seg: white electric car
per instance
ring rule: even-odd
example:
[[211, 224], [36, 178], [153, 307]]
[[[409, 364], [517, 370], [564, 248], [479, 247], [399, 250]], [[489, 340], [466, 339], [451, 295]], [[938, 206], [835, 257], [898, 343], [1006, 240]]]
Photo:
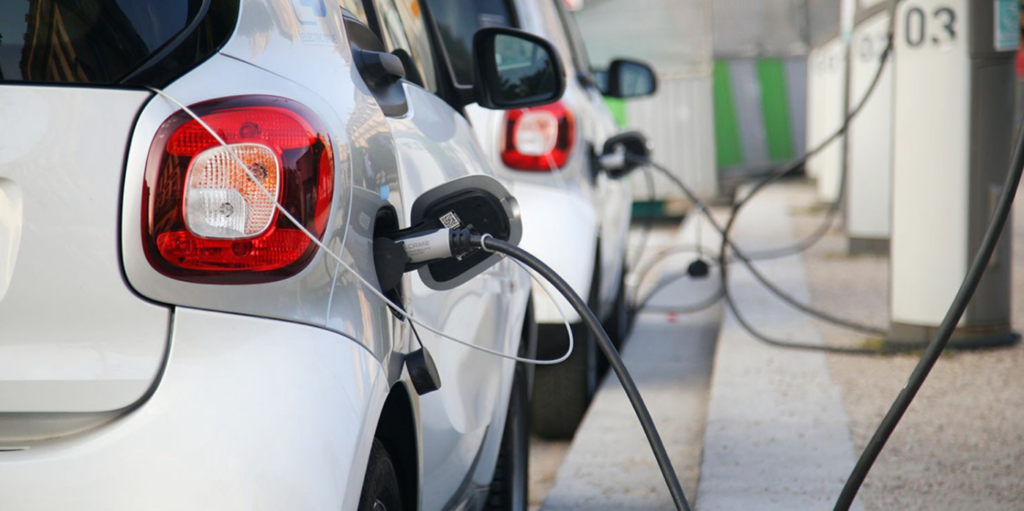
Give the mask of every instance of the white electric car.
[[[566, 92], [560, 101], [540, 107], [495, 112], [472, 106], [467, 109], [475, 130], [490, 159], [521, 204], [524, 233], [521, 246], [540, 257], [563, 276], [580, 296], [587, 297], [615, 343], [621, 347], [629, 326], [625, 285], [627, 242], [632, 202], [630, 184], [621, 179], [621, 168], [604, 169], [599, 161], [608, 140], [620, 131], [602, 96], [637, 97], [653, 94], [657, 83], [653, 71], [643, 63], [615, 60], [602, 78], [607, 78], [602, 91], [592, 71], [575, 21], [560, 0], [480, 0], [469, 6], [446, 0], [429, 0], [451, 56], [456, 78], [472, 84], [474, 67], [470, 56], [473, 33], [482, 26], [516, 27], [549, 39], [565, 58], [563, 62], [568, 79]], [[571, 313], [578, 342], [572, 358], [559, 366], [537, 367], [531, 405], [531, 419], [535, 433], [551, 438], [572, 437], [596, 388], [604, 360], [592, 336], [565, 301], [559, 298], [561, 309]], [[532, 294], [540, 335], [540, 357], [554, 357], [566, 350], [567, 336], [558, 307], [536, 284]]]
[[[497, 108], [549, 103], [560, 97], [566, 82], [555, 49], [544, 40], [512, 29], [489, 29], [478, 32], [472, 55], [480, 78], [473, 88], [456, 85], [428, 8], [416, 0], [5, 0], [0, 6], [0, 510], [355, 510], [526, 509], [527, 371], [510, 361], [454, 343], [404, 320], [375, 293], [384, 293], [419, 320], [474, 346], [512, 355], [530, 353], [535, 341], [527, 277], [520, 267], [482, 251], [382, 276], [377, 244], [412, 229], [461, 226], [515, 241], [519, 235], [518, 209], [480, 148], [462, 109], [473, 101]], [[430, 354], [441, 382], [430, 376]]]

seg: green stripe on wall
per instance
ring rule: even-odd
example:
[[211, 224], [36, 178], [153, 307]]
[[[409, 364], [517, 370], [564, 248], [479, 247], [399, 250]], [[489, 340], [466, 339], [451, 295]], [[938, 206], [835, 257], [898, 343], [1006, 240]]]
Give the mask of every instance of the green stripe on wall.
[[745, 159], [739, 129], [729, 67], [729, 62], [716, 59], [714, 67], [714, 105], [717, 165], [719, 169], [732, 168], [743, 165]]
[[605, 102], [618, 124], [620, 128], [626, 129], [627, 125], [627, 112], [626, 103], [623, 99], [608, 97], [604, 97]]
[[758, 59], [757, 68], [762, 90], [762, 103], [769, 158], [773, 161], [787, 160], [793, 158], [793, 148], [791, 136], [791, 127], [788, 100], [788, 92], [785, 73], [785, 63], [779, 59]]

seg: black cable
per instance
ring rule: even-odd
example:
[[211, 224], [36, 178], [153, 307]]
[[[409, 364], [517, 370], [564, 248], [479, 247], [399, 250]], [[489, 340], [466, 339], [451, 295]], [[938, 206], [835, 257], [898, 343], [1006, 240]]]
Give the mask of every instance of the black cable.
[[676, 176], [659, 164], [643, 160], [664, 175], [684, 192], [692, 202], [701, 205], [710, 224], [722, 235], [721, 250], [718, 255], [721, 281], [725, 300], [745, 330], [758, 339], [769, 344], [782, 347], [857, 354], [891, 353], [893, 348], [875, 350], [836, 348], [817, 345], [790, 342], [771, 338], [759, 332], [744, 318], [736, 305], [728, 288], [727, 270], [728, 262], [727, 249], [731, 248], [736, 259], [744, 265], [759, 282], [775, 295], [791, 306], [811, 316], [847, 329], [866, 333], [870, 335], [883, 336], [887, 335], [887, 331], [878, 327], [862, 324], [821, 311], [803, 303], [784, 291], [762, 274], [748, 257], [729, 236], [726, 230], [715, 219], [692, 190]]
[[[742, 208], [761, 190], [804, 165], [809, 158], [819, 153], [847, 132], [851, 123], [860, 113], [877, 88], [893, 49], [895, 13], [899, 0], [891, 0], [889, 29], [887, 35], [887, 44], [881, 56], [878, 68], [867, 90], [855, 108], [849, 111], [840, 128], [816, 147], [761, 179], [745, 197], [735, 203], [725, 228], [720, 227], [703, 203], [684, 183], [664, 167], [643, 158], [626, 157], [633, 161], [646, 164], [661, 172], [682, 190], [690, 200], [701, 207], [709, 221], [722, 235], [719, 260], [723, 297], [743, 328], [756, 338], [768, 344], [781, 347], [853, 354], [869, 354], [892, 353], [894, 349], [880, 349], [838, 348], [785, 341], [769, 337], [758, 331], [742, 316], [728, 288], [728, 249], [732, 248], [736, 256], [749, 270], [758, 281], [779, 298], [795, 308], [809, 315], [844, 328], [884, 337], [888, 333], [885, 329], [853, 322], [813, 308], [801, 302], [779, 288], [755, 268], [750, 257], [740, 250], [729, 235]], [[834, 219], [829, 215], [826, 223], [808, 238], [797, 243], [796, 247], [806, 250], [825, 235]], [[764, 255], [773, 256], [790, 252], [793, 246], [769, 251]], [[845, 177], [840, 182], [840, 194], [845, 190]], [[838, 212], [840, 202], [838, 201], [831, 207]]]
[[641, 290], [648, 277], [652, 272], [655, 269], [670, 256], [681, 253], [699, 253], [699, 247], [695, 244], [687, 244], [685, 245], [670, 247], [659, 252], [649, 263], [645, 265], [639, 270], [634, 271], [636, 283], [636, 288], [630, 301], [633, 305], [634, 310], [638, 310], [643, 307], [638, 303]]
[[[868, 88], [854, 109], [848, 111], [839, 129], [812, 149], [806, 152], [800, 157], [775, 170], [756, 183], [752, 189], [745, 197], [734, 204], [731, 215], [726, 226], [726, 233], [730, 232], [740, 210], [761, 190], [805, 165], [808, 159], [818, 154], [847, 133], [852, 122], [860, 113], [873, 95], [879, 84], [884, 73], [885, 65], [893, 53], [896, 12], [897, 6], [901, 0], [890, 0], [890, 21], [887, 36], [887, 44], [880, 57], [877, 70]], [[725, 243], [723, 238], [723, 251]]]
[[834, 511], [845, 511], [849, 509], [870, 469], [942, 353], [971, 300], [986, 270], [1010, 215], [1024, 168], [1024, 123], [1019, 134], [1011, 168], [1008, 172], [1000, 198], [983, 240], [954, 300], [917, 365], [858, 460], [837, 501]]
[[810, 234], [801, 240], [790, 245], [771, 249], [760, 250], [747, 253], [748, 258], [753, 261], [763, 261], [792, 256], [805, 252], [822, 240], [832, 228], [838, 218], [845, 192], [845, 183], [847, 170], [844, 166], [840, 176], [841, 183], [838, 199], [830, 205], [821, 224]]
[[[780, 347], [845, 354], [868, 355], [890, 353], [896, 350], [886, 348], [875, 350], [859, 348], [842, 348], [791, 342], [769, 337], [756, 330], [746, 319], [739, 310], [728, 287], [728, 270], [727, 265], [728, 249], [732, 248], [737, 258], [744, 260], [743, 253], [733, 244], [730, 235], [741, 210], [761, 190], [804, 165], [809, 158], [821, 152], [833, 142], [846, 134], [852, 122], [860, 113], [877, 88], [884, 73], [885, 65], [893, 52], [896, 10], [900, 0], [891, 0], [890, 11], [890, 19], [886, 46], [881, 56], [878, 68], [868, 88], [856, 107], [848, 112], [840, 128], [816, 147], [756, 183], [750, 192], [742, 199], [735, 203], [722, 234], [722, 239], [719, 252], [720, 276], [725, 301], [742, 327], [753, 336], [764, 343]], [[787, 294], [775, 294], [801, 310], [821, 319], [838, 324], [830, 319], [817, 311], [811, 312], [809, 307], [796, 305]], [[748, 261], [743, 261], [752, 274], [763, 284], [768, 284]], [[888, 332], [872, 327], [866, 330], [874, 330], [884, 336]], [[680, 180], [675, 179], [677, 185], [686, 188]], [[667, 176], [672, 173], [663, 170]], [[850, 322], [843, 320], [847, 327]], [[770, 290], [775, 286], [767, 286]]]
[[568, 283], [543, 262], [515, 245], [487, 236], [473, 235], [469, 237], [469, 247], [500, 253], [513, 258], [529, 267], [555, 287], [573, 307], [596, 337], [600, 347], [618, 378], [638, 418], [654, 454], [677, 510], [690, 511], [686, 498], [653, 420], [636, 385], [600, 321]]
[[716, 293], [709, 297], [693, 304], [674, 307], [653, 307], [648, 304], [658, 293], [667, 288], [676, 282], [685, 278], [691, 278], [689, 274], [683, 273], [671, 277], [662, 283], [651, 292], [639, 306], [638, 311], [643, 312], [673, 313], [676, 314], [690, 314], [703, 311], [713, 306], [721, 301], [724, 296], [720, 288]]

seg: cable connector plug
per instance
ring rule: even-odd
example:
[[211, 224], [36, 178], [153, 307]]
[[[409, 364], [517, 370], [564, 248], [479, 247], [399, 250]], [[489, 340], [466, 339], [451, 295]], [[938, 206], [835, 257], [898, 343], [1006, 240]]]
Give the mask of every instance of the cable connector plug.
[[381, 237], [374, 240], [374, 257], [378, 280], [383, 290], [388, 290], [400, 283], [402, 274], [434, 261], [441, 260], [453, 257], [461, 257], [481, 247], [471, 242], [472, 233], [465, 229], [452, 230], [443, 228], [427, 231], [421, 231], [414, 234], [396, 239]]
[[461, 257], [481, 247], [471, 242], [472, 232], [466, 229], [440, 229], [399, 240], [395, 241], [404, 247], [410, 265], [415, 265], [452, 257]]

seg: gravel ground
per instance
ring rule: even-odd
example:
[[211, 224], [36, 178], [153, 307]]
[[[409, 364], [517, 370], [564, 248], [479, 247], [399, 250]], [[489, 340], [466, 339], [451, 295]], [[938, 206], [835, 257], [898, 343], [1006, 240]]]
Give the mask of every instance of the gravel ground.
[[[947, 354], [937, 365], [872, 470], [861, 493], [868, 511], [909, 510], [1024, 510], [1024, 348], [1020, 345], [1008, 348]], [[814, 306], [884, 327], [888, 319], [888, 256], [847, 256], [845, 238], [836, 230], [805, 254]], [[856, 451], [860, 453], [917, 362], [917, 356], [859, 357], [829, 355], [828, 362], [835, 382], [841, 387]], [[783, 185], [791, 198], [791, 214], [797, 235], [802, 237], [813, 231], [822, 217], [810, 183], [788, 183]], [[1014, 229], [1014, 327], [1024, 331], [1024, 208], [1016, 208]], [[822, 325], [821, 330], [829, 344], [850, 344], [865, 341], [865, 336]]]
[[572, 442], [566, 441], [550, 441], [533, 436], [530, 441], [530, 476], [529, 491], [530, 511], [536, 511], [540, 509], [549, 493], [554, 485], [558, 471], [569, 451]]

